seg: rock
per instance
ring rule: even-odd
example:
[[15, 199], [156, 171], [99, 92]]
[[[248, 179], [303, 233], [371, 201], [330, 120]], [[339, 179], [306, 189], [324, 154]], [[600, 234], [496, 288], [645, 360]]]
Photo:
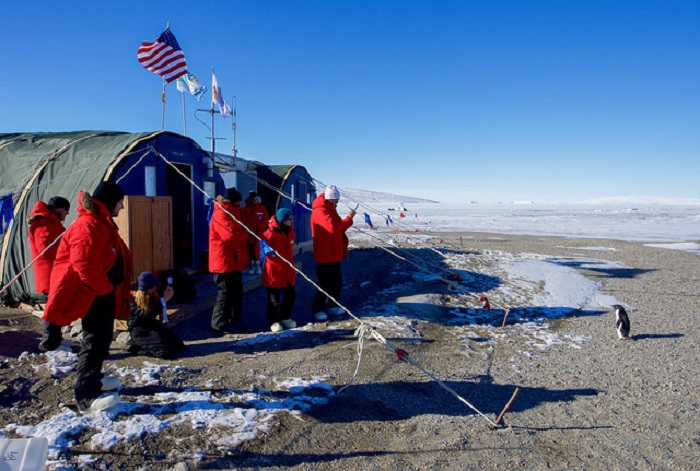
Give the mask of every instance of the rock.
[[122, 331], [124, 332], [119, 332], [115, 339], [117, 343], [119, 343], [125, 345], [129, 345], [131, 341], [131, 337], [129, 332], [127, 331]]

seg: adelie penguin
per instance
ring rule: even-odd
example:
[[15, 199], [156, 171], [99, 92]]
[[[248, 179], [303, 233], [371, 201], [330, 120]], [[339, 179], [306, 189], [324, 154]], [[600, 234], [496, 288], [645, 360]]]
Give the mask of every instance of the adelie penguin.
[[630, 321], [627, 313], [624, 307], [618, 304], [610, 306], [615, 309], [616, 319], [615, 323], [618, 336], [620, 340], [629, 339], [630, 329]]

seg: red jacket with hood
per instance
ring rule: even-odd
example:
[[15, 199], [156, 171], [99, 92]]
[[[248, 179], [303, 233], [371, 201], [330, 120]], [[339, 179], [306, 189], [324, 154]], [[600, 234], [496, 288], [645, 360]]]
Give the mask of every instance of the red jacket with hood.
[[[129, 318], [131, 274], [131, 255], [126, 245], [119, 235], [118, 229], [105, 205], [86, 192], [80, 192], [78, 199], [78, 216], [62, 237], [52, 271], [49, 295], [43, 316], [44, 320], [62, 326], [69, 325], [72, 321], [83, 318], [97, 296], [102, 296], [114, 291], [116, 304], [116, 318], [125, 320]], [[124, 280], [114, 288], [106, 275], [114, 265], [120, 252], [124, 263]]]
[[[268, 222], [270, 218], [267, 210], [262, 203], [256, 203], [252, 198], [246, 198], [246, 206], [242, 210], [244, 217], [244, 221], [249, 228], [259, 236], [261, 236], [268, 226]], [[257, 238], [253, 241], [257, 242]]]
[[[56, 214], [48, 208], [47, 204], [42, 201], [37, 201], [35, 205], [27, 219], [29, 226], [28, 236], [30, 244], [32, 259], [35, 258], [60, 236], [65, 230], [64, 226]], [[51, 272], [58, 249], [60, 243], [55, 243], [33, 264], [35, 285], [35, 291], [38, 293], [48, 293], [49, 289]]]
[[239, 221], [244, 223], [242, 211], [239, 205], [235, 205], [222, 196], [217, 196], [209, 228], [209, 272], [214, 273], [226, 273], [245, 270], [248, 265], [248, 249], [247, 242], [249, 233], [226, 212], [227, 211]]
[[317, 263], [325, 263], [340, 262], [348, 253], [348, 248], [349, 242], [345, 233], [349, 227], [353, 225], [353, 219], [349, 217], [341, 219], [337, 212], [335, 205], [331, 202], [326, 200], [324, 194], [320, 194], [312, 203], [312, 213], [310, 222], [314, 248], [313, 247], [314, 259]]
[[[284, 232], [275, 215], [269, 220], [268, 227], [263, 234], [262, 238], [277, 254], [273, 257], [271, 253], [266, 256], [264, 268], [261, 278], [262, 285], [271, 288], [285, 288], [289, 285], [296, 286], [296, 271], [292, 268], [294, 265], [294, 250], [295, 233], [293, 228], [289, 227], [287, 233]], [[291, 267], [285, 260], [291, 262]]]

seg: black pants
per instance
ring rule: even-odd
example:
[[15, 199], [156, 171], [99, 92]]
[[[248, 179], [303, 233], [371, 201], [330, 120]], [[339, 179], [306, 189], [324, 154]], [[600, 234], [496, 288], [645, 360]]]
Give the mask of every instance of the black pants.
[[91, 402], [101, 394], [101, 381], [103, 377], [102, 369], [103, 363], [107, 356], [112, 340], [116, 307], [114, 291], [106, 295], [96, 297], [82, 321], [83, 332], [82, 336], [81, 349], [78, 356], [77, 377], [75, 388], [75, 398], [80, 409], [83, 410], [90, 406]]
[[285, 288], [273, 288], [267, 287], [267, 309], [268, 323], [271, 325], [275, 323], [290, 319], [294, 302], [296, 297], [295, 292], [295, 286], [289, 285]]
[[151, 356], [165, 359], [173, 357], [184, 350], [184, 343], [177, 335], [162, 325], [157, 328], [134, 327], [130, 332], [132, 346], [129, 351], [137, 354]]
[[242, 273], [238, 271], [226, 273], [214, 274], [214, 281], [218, 288], [216, 303], [212, 314], [211, 325], [212, 329], [220, 331], [224, 330], [228, 323], [235, 324], [240, 320], [242, 309], [242, 300], [243, 292]]
[[[329, 263], [318, 263], [316, 269], [318, 286], [335, 299], [338, 300], [342, 289], [342, 278], [340, 262], [333, 262]], [[312, 305], [312, 313], [316, 313], [324, 310], [326, 306], [326, 302], [328, 299], [328, 308], [336, 307], [338, 304], [330, 299], [317, 288]]]
[[52, 351], [57, 349], [60, 345], [63, 338], [61, 330], [61, 326], [48, 322], [44, 322], [44, 329], [41, 341], [39, 345], [39, 350], [43, 352]]

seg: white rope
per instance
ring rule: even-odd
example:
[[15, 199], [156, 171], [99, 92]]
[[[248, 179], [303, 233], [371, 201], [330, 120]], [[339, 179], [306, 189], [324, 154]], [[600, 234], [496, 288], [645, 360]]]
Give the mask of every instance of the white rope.
[[154, 150], [152, 146], [148, 146], [148, 150], [126, 171], [115, 183], [117, 183], [117, 184], [127, 176], [137, 165], [141, 163], [142, 160], [152, 152], [154, 151]]
[[[421, 271], [431, 274], [433, 273], [417, 264], [399, 255], [394, 251], [386, 247], [375, 244], [374, 247], [384, 250], [391, 255], [412, 265]], [[254, 177], [257, 182], [270, 189], [278, 194], [294, 203], [295, 199], [288, 195], [284, 192], [258, 177]], [[442, 273], [451, 273], [450, 270], [444, 268], [424, 258], [406, 251], [407, 255], [419, 260], [425, 264], [433, 266], [434, 269]], [[365, 231], [352, 225], [351, 229], [373, 239], [378, 240], [394, 249], [398, 249], [390, 242], [388, 242], [374, 235], [373, 233]], [[351, 198], [350, 200], [370, 209], [372, 211], [379, 214], [384, 214], [374, 209], [362, 202]], [[316, 179], [309, 180], [303, 179], [306, 183], [325, 185], [324, 183]], [[299, 200], [296, 200], [298, 205], [311, 212], [311, 208]], [[442, 277], [438, 277], [439, 280], [445, 282], [452, 289], [454, 283]], [[432, 247], [426, 246], [424, 247], [434, 251], [443, 257], [446, 256]]]
[[0, 290], [0, 296], [16, 281], [42, 256], [54, 245], [60, 240], [63, 235], [64, 235], [65, 231], [60, 234], [40, 253], [26, 266], [14, 277], [4, 286]]
[[[434, 273], [427, 269], [413, 262], [384, 246], [374, 244], [373, 246], [380, 249], [401, 260], [415, 267], [420, 271], [433, 275]], [[422, 257], [416, 255], [406, 251], [405, 254], [419, 260], [424, 263], [431, 266], [442, 274], [451, 273], [450, 270], [444, 268]], [[373, 233], [365, 231], [355, 226], [351, 226], [352, 230], [379, 241], [395, 249], [393, 244], [375, 236]], [[282, 191], [263, 180], [255, 177], [257, 181], [282, 196], [294, 203], [294, 199]], [[454, 283], [441, 276], [437, 276], [439, 280], [446, 283], [453, 290]], [[309, 211], [313, 210], [297, 199], [296, 203]], [[322, 181], [313, 179], [312, 181], [304, 180], [310, 183], [325, 185]], [[443, 257], [445, 255], [430, 246], [425, 247], [434, 251]], [[361, 202], [351, 199], [351, 201], [356, 202], [361, 205], [370, 207]], [[375, 212], [376, 210], [369, 208]]]
[[[355, 371], [349, 383], [338, 391], [339, 394], [352, 383], [356, 377], [359, 371], [364, 344], [364, 338], [368, 336], [383, 344], [386, 348], [393, 351], [399, 358], [399, 359], [415, 366], [449, 392], [484, 418], [494, 427], [498, 427], [497, 425], [457, 393], [411, 358], [407, 352], [397, 347], [389, 342], [374, 329], [356, 316], [347, 308], [325, 291], [302, 272], [295, 267], [291, 262], [272, 249], [273, 252], [278, 256], [297, 273], [349, 314], [353, 319], [357, 320], [360, 324], [355, 333], [358, 338], [358, 363]], [[158, 151], [154, 150], [157, 155], [173, 168], [195, 188], [203, 194], [212, 199], [219, 207], [223, 211], [243, 228], [251, 235], [259, 241], [262, 239], [246, 226], [243, 222], [239, 220], [210, 195], [187, 176]]]

